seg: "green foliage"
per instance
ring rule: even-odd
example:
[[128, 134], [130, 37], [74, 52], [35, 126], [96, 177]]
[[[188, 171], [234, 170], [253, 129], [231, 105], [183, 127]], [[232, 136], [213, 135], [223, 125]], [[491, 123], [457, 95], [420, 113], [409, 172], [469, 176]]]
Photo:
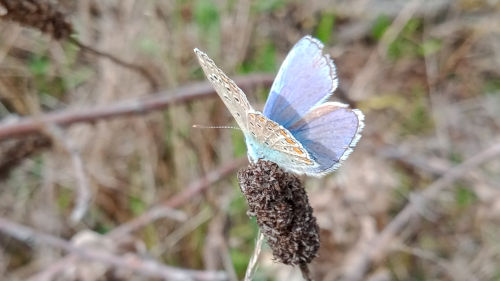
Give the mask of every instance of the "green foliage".
[[43, 76], [47, 75], [48, 70], [50, 67], [51, 62], [49, 58], [46, 56], [40, 55], [36, 55], [29, 59], [28, 63], [28, 67], [32, 74], [36, 76]]
[[437, 53], [442, 47], [442, 41], [439, 39], [432, 38], [427, 40], [420, 44], [418, 48], [418, 54], [423, 57], [431, 55]]
[[[405, 56], [422, 56], [422, 57], [434, 54], [442, 49], [442, 41], [438, 39], [434, 38], [429, 39], [421, 43], [420, 33], [422, 25], [422, 21], [417, 18], [411, 18], [406, 24], [400, 33], [388, 47], [387, 51], [390, 58], [395, 60]], [[375, 21], [372, 27], [371, 34], [374, 39], [380, 40], [392, 23], [392, 19], [385, 15], [380, 15]]]
[[218, 29], [219, 21], [219, 17], [220, 17], [218, 9], [214, 2], [210, 0], [201, 0], [196, 3], [194, 11], [194, 17], [196, 22], [200, 29], [204, 32], [212, 32], [216, 29]]
[[82, 84], [88, 80], [94, 75], [94, 71], [91, 69], [87, 67], [78, 67], [67, 73], [69, 74], [63, 77], [65, 84], [65, 88], [68, 89], [72, 89]]
[[[37, 92], [41, 94], [43, 99], [43, 95], [46, 95], [57, 98], [61, 98], [64, 94], [85, 82], [95, 74], [92, 69], [84, 65], [82, 65], [77, 61], [79, 49], [72, 45], [67, 44], [63, 45], [65, 54], [66, 62], [62, 65], [54, 65], [50, 57], [45, 54], [45, 50], [33, 55], [28, 59], [28, 68], [33, 78], [33, 82]], [[56, 75], [55, 71], [56, 69], [61, 70], [62, 76]]]
[[377, 40], [380, 40], [387, 29], [391, 24], [391, 19], [386, 15], [381, 15], [379, 16], [378, 16], [373, 25], [371, 31], [372, 36]]
[[249, 218], [246, 213], [248, 206], [244, 197], [238, 192], [238, 196], [234, 197], [229, 207], [229, 215], [232, 219], [233, 226], [230, 230], [230, 237], [236, 237], [240, 242], [238, 247], [233, 247], [230, 251], [233, 264], [238, 275], [243, 277], [250, 257], [253, 251], [258, 231], [258, 227], [255, 218]]
[[495, 281], [500, 281], [500, 269], [497, 269], [494, 274], [492, 280]]
[[129, 199], [129, 205], [131, 210], [134, 215], [138, 215], [143, 213], [147, 208], [147, 205], [140, 197], [132, 196]]
[[29, 59], [28, 64], [28, 68], [33, 76], [33, 82], [37, 91], [40, 93], [45, 94], [59, 98], [64, 94], [65, 89], [63, 81], [60, 77], [55, 77], [49, 73], [52, 68], [52, 61], [45, 55], [34, 55]]
[[475, 193], [469, 188], [465, 186], [461, 185], [459, 185], [455, 190], [455, 199], [459, 208], [466, 208], [468, 207], [477, 201], [477, 197]]
[[421, 27], [421, 20], [413, 18], [408, 21], [403, 29], [393, 42], [389, 46], [387, 51], [390, 58], [395, 60], [400, 58], [404, 56], [415, 56], [419, 54], [419, 51], [422, 52], [419, 43], [420, 38], [418, 32]]
[[71, 189], [63, 188], [62, 188], [58, 191], [56, 201], [59, 209], [62, 210], [68, 210], [71, 206], [74, 196], [74, 194]]
[[271, 72], [276, 72], [276, 48], [272, 42], [267, 42], [257, 48], [252, 58], [244, 62], [241, 67], [241, 72], [246, 73], [256, 72], [260, 71]]
[[[414, 187], [415, 184], [413, 178], [403, 169], [397, 169], [398, 182], [398, 186], [397, 187], [394, 191], [394, 197], [399, 199], [403, 199], [399, 203], [403, 204], [407, 202], [406, 201], [411, 191]], [[397, 208], [393, 211], [398, 212], [400, 207], [401, 206], [394, 206]]]
[[139, 38], [137, 42], [137, 47], [142, 53], [150, 55], [156, 57], [160, 57], [161, 55], [161, 48], [157, 41], [156, 41], [149, 37], [142, 37], [144, 38]]
[[402, 111], [404, 113], [403, 118], [401, 122], [401, 131], [403, 135], [411, 135], [424, 134], [430, 131], [434, 126], [433, 119], [429, 110], [426, 97], [424, 91], [420, 87], [416, 87], [413, 91], [413, 95], [408, 99], [407, 104]]
[[483, 93], [491, 95], [495, 95], [499, 96], [500, 94], [500, 79], [498, 78], [494, 78], [486, 81], [483, 87]]
[[330, 12], [324, 12], [322, 14], [315, 33], [315, 36], [325, 44], [327, 44], [331, 42], [331, 38], [335, 24], [335, 14], [334, 14]]
[[213, 0], [200, 0], [195, 3], [194, 12], [194, 20], [197, 25], [199, 29], [200, 35], [201, 38], [205, 38], [206, 41], [203, 46], [204, 51], [211, 53], [215, 53], [219, 51], [220, 46], [220, 16], [219, 9]]
[[256, 0], [253, 5], [253, 9], [255, 12], [262, 13], [267, 13], [275, 11], [285, 7], [286, 1], [282, 0]]
[[242, 157], [246, 155], [246, 146], [244, 137], [243, 133], [239, 130], [231, 130], [231, 135], [233, 147], [234, 155], [237, 157]]
[[451, 162], [457, 164], [459, 164], [463, 162], [464, 160], [463, 156], [459, 151], [453, 150], [452, 150], [449, 155], [448, 157]]

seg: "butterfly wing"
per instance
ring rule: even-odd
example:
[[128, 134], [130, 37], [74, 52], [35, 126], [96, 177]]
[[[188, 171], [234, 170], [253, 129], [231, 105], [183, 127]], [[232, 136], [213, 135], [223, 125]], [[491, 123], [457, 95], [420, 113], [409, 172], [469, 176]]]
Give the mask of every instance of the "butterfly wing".
[[266, 116], [287, 128], [296, 122], [314, 107], [324, 102], [333, 92], [337, 87], [338, 83], [335, 66], [329, 56], [322, 53], [323, 45], [320, 41], [310, 36], [306, 36], [298, 41], [287, 56], [283, 63], [273, 84], [263, 112]]
[[259, 112], [254, 112], [248, 114], [248, 121], [250, 134], [246, 139], [250, 157], [255, 161], [258, 159], [268, 160], [276, 163], [280, 166], [298, 173], [303, 173], [304, 168], [310, 168], [315, 165], [306, 149], [302, 145], [289, 131], [282, 126], [271, 120]]
[[207, 55], [198, 49], [193, 49], [205, 74], [226, 106], [237, 122], [240, 128], [246, 133], [248, 130], [248, 112], [253, 112], [254, 110], [248, 101], [246, 96], [242, 90], [237, 86], [235, 82], [226, 76]]
[[340, 166], [341, 162], [347, 158], [361, 137], [360, 133], [364, 126], [364, 117], [361, 111], [349, 108], [344, 104], [333, 102], [328, 102], [314, 108], [299, 121], [290, 127], [290, 131], [309, 153], [311, 157], [318, 165], [306, 169], [304, 173], [317, 176], [323, 175], [334, 170]]

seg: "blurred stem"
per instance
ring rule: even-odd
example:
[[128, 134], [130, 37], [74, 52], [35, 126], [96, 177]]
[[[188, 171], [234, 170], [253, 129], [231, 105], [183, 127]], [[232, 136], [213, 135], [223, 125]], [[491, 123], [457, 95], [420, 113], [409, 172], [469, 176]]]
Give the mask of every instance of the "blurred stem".
[[247, 281], [251, 281], [254, 275], [256, 268], [258, 259], [260, 255], [264, 238], [263, 234], [262, 233], [259, 228], [257, 240], [256, 242], [254, 251], [251, 257], [246, 271], [244, 280]]
[[120, 65], [136, 72], [146, 79], [150, 85], [150, 86], [153, 91], [158, 91], [159, 87], [158, 83], [147, 69], [142, 66], [131, 63], [123, 60], [109, 53], [102, 51], [96, 49], [90, 46], [85, 44], [74, 38], [68, 38], [68, 41], [72, 43], [77, 46], [83, 50], [98, 56], [104, 57], [112, 61], [112, 62]]

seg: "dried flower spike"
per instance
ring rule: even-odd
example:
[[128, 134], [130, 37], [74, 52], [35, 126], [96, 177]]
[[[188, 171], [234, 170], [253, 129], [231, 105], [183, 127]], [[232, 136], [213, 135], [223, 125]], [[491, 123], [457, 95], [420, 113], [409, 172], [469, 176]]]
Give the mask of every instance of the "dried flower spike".
[[69, 37], [73, 31], [72, 25], [68, 22], [63, 14], [57, 10], [56, 5], [46, 0], [0, 0], [0, 5], [2, 8], [1, 18], [13, 21], [25, 26], [32, 27], [50, 35], [58, 40]]
[[251, 164], [246, 168], [239, 171], [238, 176], [241, 189], [245, 196], [249, 206], [248, 215], [256, 216], [257, 222], [269, 245], [272, 250], [275, 259], [285, 264], [294, 265], [302, 265], [310, 263], [317, 254], [319, 247], [319, 229], [312, 211], [306, 192], [299, 179], [294, 175], [286, 172], [272, 162], [259, 160], [256, 164]]

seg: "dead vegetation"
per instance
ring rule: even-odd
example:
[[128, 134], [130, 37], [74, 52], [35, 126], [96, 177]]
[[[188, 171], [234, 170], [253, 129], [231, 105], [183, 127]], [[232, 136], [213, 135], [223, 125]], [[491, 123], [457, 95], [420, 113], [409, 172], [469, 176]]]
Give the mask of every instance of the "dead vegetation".
[[[237, 185], [236, 173], [245, 163], [245, 143], [239, 131], [194, 129], [191, 125], [227, 125], [234, 121], [208, 85], [192, 51], [195, 46], [204, 50], [243, 87], [255, 107], [261, 109], [274, 74], [291, 46], [306, 33], [320, 38], [337, 64], [341, 86], [332, 99], [347, 102], [366, 113], [366, 125], [362, 140], [344, 166], [332, 175], [321, 179], [303, 178], [320, 230], [320, 255], [309, 265], [313, 280], [500, 280], [500, 19], [500, 3], [495, 0], [389, 1], [385, 0], [245, 1], [92, 1], [8, 1], [0, 3], [0, 117], [0, 274], [6, 280], [240, 280], [245, 273], [257, 234], [257, 224], [246, 216], [247, 206]], [[270, 249], [265, 247], [253, 280], [301, 280], [300, 270], [273, 262]], [[58, 6], [56, 10], [44, 9], [60, 19], [56, 23], [34, 16], [24, 21], [12, 9], [23, 3]], [[64, 27], [62, 33], [54, 33], [58, 26]]]

